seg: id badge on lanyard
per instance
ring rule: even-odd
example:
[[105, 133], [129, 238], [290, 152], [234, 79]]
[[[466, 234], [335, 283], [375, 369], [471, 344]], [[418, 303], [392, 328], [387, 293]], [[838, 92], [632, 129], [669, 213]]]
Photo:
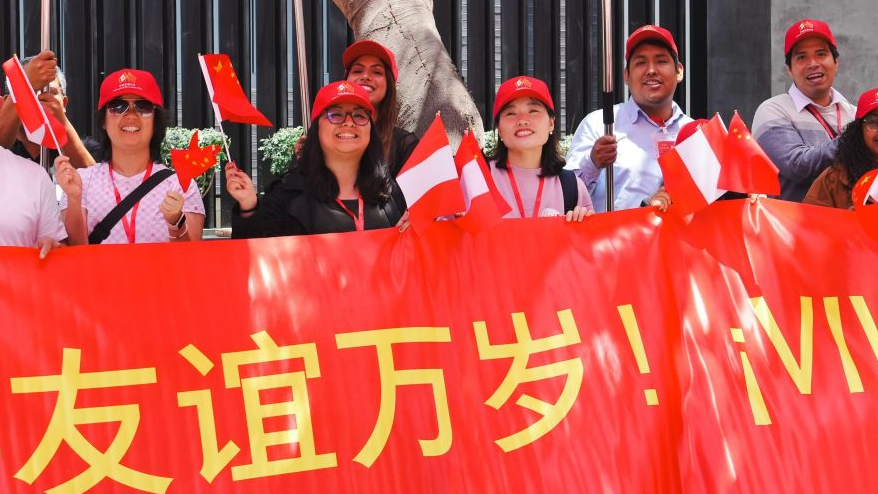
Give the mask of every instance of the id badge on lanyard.
[[653, 134], [653, 139], [657, 157], [674, 148], [677, 134], [668, 132], [667, 127], [661, 127], [659, 131]]

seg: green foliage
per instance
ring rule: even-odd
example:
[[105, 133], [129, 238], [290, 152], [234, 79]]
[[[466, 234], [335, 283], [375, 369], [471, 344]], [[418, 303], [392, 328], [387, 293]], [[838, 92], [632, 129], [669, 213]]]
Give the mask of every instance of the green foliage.
[[213, 170], [207, 172], [196, 178], [196, 182], [202, 195], [206, 194], [213, 181], [215, 173], [219, 172], [228, 161], [223, 142], [222, 134], [218, 130], [211, 128], [201, 129], [191, 129], [180, 127], [169, 127], [161, 148], [161, 157], [164, 164], [173, 169], [170, 150], [175, 149], [188, 149], [194, 131], [198, 130], [199, 136], [199, 146], [204, 147], [210, 145], [218, 145], [222, 149], [218, 155], [218, 160], [217, 165], [213, 167]]
[[294, 155], [295, 145], [305, 132], [302, 126], [282, 128], [272, 135], [259, 141], [260, 145], [259, 150], [263, 152], [264, 159], [270, 162], [271, 168], [271, 172], [276, 175], [280, 175], [289, 170]]

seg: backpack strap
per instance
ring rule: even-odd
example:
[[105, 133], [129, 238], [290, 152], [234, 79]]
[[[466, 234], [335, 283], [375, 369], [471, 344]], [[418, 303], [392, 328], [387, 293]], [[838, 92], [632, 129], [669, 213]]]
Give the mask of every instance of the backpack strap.
[[100, 244], [108, 237], [112, 229], [132, 207], [150, 191], [167, 178], [174, 174], [173, 170], [166, 168], [153, 173], [147, 180], [143, 182], [114, 207], [95, 227], [88, 238], [88, 244]]
[[562, 169], [559, 177], [561, 184], [564, 202], [564, 213], [571, 211], [575, 208], [578, 202], [578, 191], [575, 174], [572, 170]]

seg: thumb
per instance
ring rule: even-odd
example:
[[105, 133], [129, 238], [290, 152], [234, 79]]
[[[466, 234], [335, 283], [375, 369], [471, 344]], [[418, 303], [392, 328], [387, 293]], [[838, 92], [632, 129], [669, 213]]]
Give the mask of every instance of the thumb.
[[39, 251], [39, 257], [41, 260], [46, 258], [49, 252], [52, 248], [52, 241], [46, 238], [42, 238], [37, 241], [37, 246], [40, 250]]

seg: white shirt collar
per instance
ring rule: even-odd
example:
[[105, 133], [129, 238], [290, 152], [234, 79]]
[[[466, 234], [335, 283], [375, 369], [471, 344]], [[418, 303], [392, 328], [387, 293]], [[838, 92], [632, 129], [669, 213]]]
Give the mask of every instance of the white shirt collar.
[[[810, 103], [816, 106], [820, 106], [802, 92], [795, 84], [792, 84], [788, 92], [791, 97], [798, 112], [803, 111]], [[832, 97], [828, 108], [842, 102], [848, 103], [846, 99], [843, 95], [833, 88], [830, 89]]]

